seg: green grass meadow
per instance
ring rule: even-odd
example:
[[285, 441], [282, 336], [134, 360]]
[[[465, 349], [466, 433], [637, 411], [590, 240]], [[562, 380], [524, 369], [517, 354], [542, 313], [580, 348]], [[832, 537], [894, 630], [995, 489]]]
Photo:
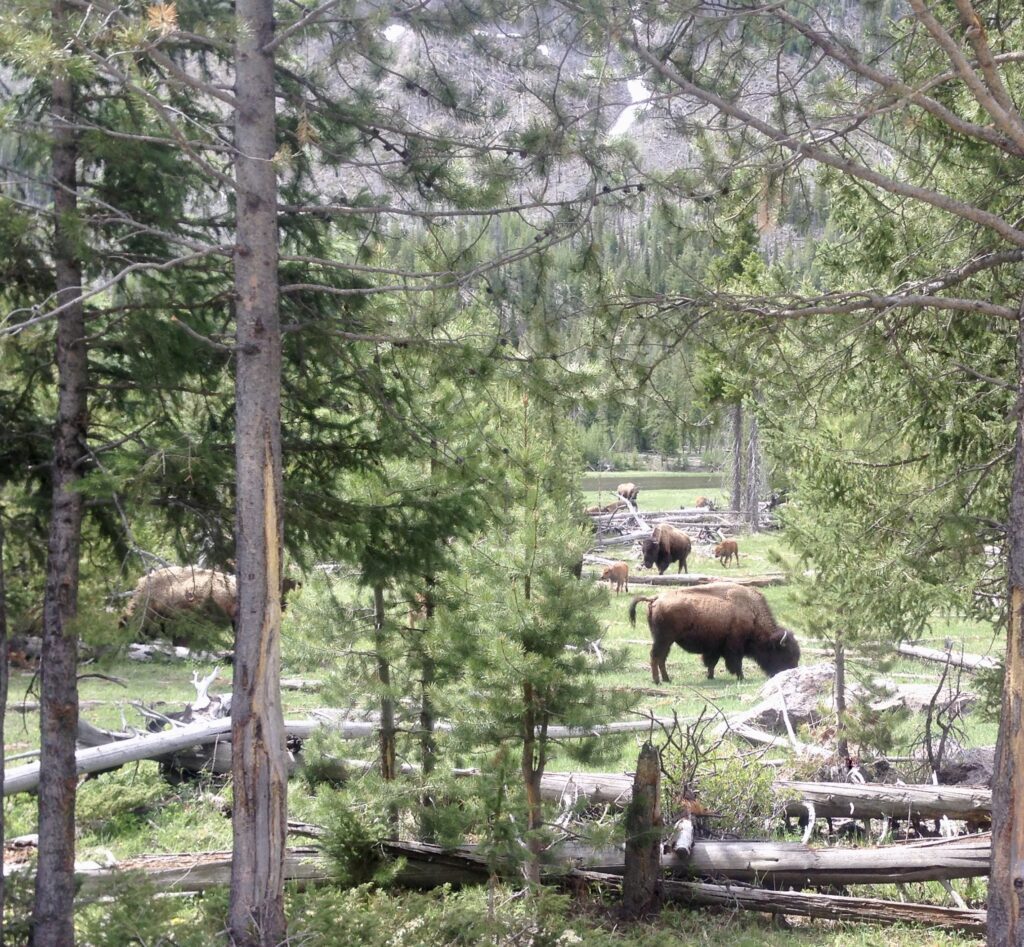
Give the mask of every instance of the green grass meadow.
[[[78, 804], [78, 858], [102, 861], [153, 852], [220, 850], [231, 847], [230, 786], [226, 779], [211, 776], [175, 783], [165, 780], [155, 763], [146, 761], [82, 781]], [[576, 936], [549, 942], [642, 945], [688, 943], [727, 947], [746, 945], [830, 945], [836, 947], [883, 944], [912, 947], [977, 943], [969, 937], [928, 930], [838, 924], [794, 918], [789, 928], [765, 918], [712, 910], [667, 909], [656, 923], [617, 927], [608, 907], [597, 901], [578, 904], [555, 917]], [[624, 664], [600, 683], [606, 694], [629, 692], [636, 698], [636, 712], [692, 721], [705, 712], [732, 713], [754, 705], [766, 680], [754, 663], [745, 663], [746, 680], [737, 681], [720, 665], [714, 680], [708, 680], [700, 657], [674, 649], [667, 660], [672, 683], [652, 684], [649, 663], [649, 638], [643, 606], [635, 628], [628, 621], [627, 610], [633, 595], [657, 594], [657, 588], [635, 584], [627, 595], [609, 591], [595, 634], [605, 652], [624, 651]], [[98, 726], [115, 729], [142, 725], [137, 702], [157, 710], [176, 711], [194, 697], [193, 671], [201, 676], [212, 670], [212, 661], [139, 663], [116, 657], [84, 668], [80, 688], [83, 718]], [[338, 659], [321, 642], [318, 629], [331, 618], [320, 579], [308, 582], [290, 603], [284, 622], [284, 675], [324, 679]], [[739, 536], [740, 566], [722, 567], [706, 547], [695, 547], [688, 571], [722, 578], [778, 572], [792, 557], [780, 532]], [[37, 674], [13, 668], [7, 709], [6, 748], [9, 768], [25, 761], [9, 759], [38, 747]], [[802, 665], [830, 659], [827, 646], [810, 626], [791, 586], [765, 588], [764, 593], [779, 621], [795, 630], [803, 647]], [[981, 624], [937, 615], [925, 642], [939, 647], [946, 636], [961, 641], [970, 652], [1002, 655], [1003, 637]], [[610, 758], [586, 767], [570, 761], [556, 748], [548, 764], [549, 771], [573, 768], [630, 773], [635, 767], [637, 748], [646, 735], [638, 732], [618, 740]], [[676, 509], [702, 494], [722, 498], [720, 491], [688, 485], [689, 475], [676, 475], [679, 486], [640, 492], [641, 511]], [[20, 795], [4, 799], [7, 837], [35, 832], [35, 797]], [[886, 677], [902, 682], [937, 684], [942, 666], [900, 659], [883, 670]], [[332, 699], [325, 693], [287, 690], [282, 694], [286, 718], [300, 718]], [[292, 818], [316, 819], [317, 803], [303, 779], [291, 781], [290, 804]], [[993, 744], [997, 725], [976, 712], [966, 719], [969, 744]], [[415, 913], [418, 895], [397, 892], [381, 896], [385, 911]], [[372, 759], [376, 748], [370, 740], [345, 742], [344, 755]], [[878, 674], [880, 670], [854, 654], [848, 673], [853, 678]], [[605, 549], [604, 555], [629, 561], [631, 573], [638, 573], [635, 547]], [[222, 695], [231, 691], [231, 665], [224, 664], [211, 690]], [[292, 896], [295, 911], [314, 911], [316, 892]], [[466, 910], [485, 910], [483, 889], [464, 895]], [[920, 717], [903, 726], [898, 737], [909, 744], [922, 728]], [[177, 923], [188, 927], [190, 913], [200, 909], [181, 898]], [[352, 934], [351, 944], [405, 943], [397, 941]], [[946, 903], [938, 887], [920, 892], [939, 903]], [[587, 502], [604, 502], [610, 494], [590, 491]], [[984, 883], [956, 883], [967, 896]], [[776, 760], [787, 755], [782, 743], [769, 752]], [[894, 889], [878, 890], [879, 896], [901, 897]], [[500, 897], [513, 899], [513, 889], [499, 889]], [[632, 478], [627, 474], [613, 474], [616, 482]], [[486, 761], [466, 759], [464, 765], [479, 765]], [[469, 943], [456, 939], [437, 943]]]

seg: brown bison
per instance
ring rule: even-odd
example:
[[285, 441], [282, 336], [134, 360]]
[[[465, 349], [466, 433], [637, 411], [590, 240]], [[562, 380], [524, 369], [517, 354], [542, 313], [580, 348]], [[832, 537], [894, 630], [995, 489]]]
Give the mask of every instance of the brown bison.
[[701, 508], [713, 511], [717, 509], [717, 504], [713, 498], [704, 496], [698, 496], [693, 504], [695, 508]]
[[720, 582], [667, 592], [655, 597], [635, 597], [629, 608], [630, 622], [635, 625], [637, 603], [648, 602], [648, 622], [652, 637], [651, 669], [654, 682], [670, 681], [665, 662], [673, 642], [689, 653], [700, 654], [711, 680], [718, 661], [724, 658], [727, 670], [742, 680], [742, 659], [752, 658], [769, 677], [799, 665], [800, 647], [793, 633], [777, 624], [763, 595], [755, 589], [726, 582]]
[[717, 544], [714, 549], [713, 554], [726, 568], [731, 558], [735, 557], [736, 564], [739, 565], [738, 544], [736, 540], [728, 539]]
[[[163, 633], [166, 624], [182, 617], [190, 615], [233, 624], [236, 618], [238, 609], [236, 577], [230, 573], [192, 566], [160, 568], [143, 576], [138, 582], [126, 607], [120, 616], [119, 627], [126, 627], [138, 613], [140, 630], [158, 635]], [[282, 583], [282, 609], [288, 592], [300, 587], [301, 583], [286, 577]], [[184, 643], [179, 636], [175, 636], [175, 644]]]
[[651, 538], [644, 540], [642, 546], [644, 559], [643, 564], [646, 569], [656, 564], [660, 574], [663, 574], [672, 562], [679, 562], [678, 572], [687, 571], [687, 558], [691, 551], [691, 540], [687, 534], [666, 524], [661, 524], [654, 528]]
[[595, 505], [587, 508], [584, 512], [591, 514], [612, 513], [626, 508], [626, 504], [619, 499], [606, 505]]
[[614, 585], [617, 594], [621, 593], [624, 585], [626, 593], [629, 593], [628, 584], [628, 576], [629, 568], [628, 563], [620, 561], [611, 565], [604, 569], [601, 576], [601, 580], [609, 581], [610, 585]]
[[640, 489], [634, 482], [625, 482], [617, 486], [616, 493], [625, 500], [635, 503]]

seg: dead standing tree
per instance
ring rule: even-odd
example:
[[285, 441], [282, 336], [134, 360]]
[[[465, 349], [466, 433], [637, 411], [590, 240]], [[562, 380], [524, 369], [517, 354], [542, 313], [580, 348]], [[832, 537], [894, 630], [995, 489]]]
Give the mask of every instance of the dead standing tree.
[[236, 241], [234, 267], [236, 302], [236, 543], [238, 611], [236, 622], [232, 703], [233, 851], [229, 927], [231, 943], [240, 947], [274, 947], [286, 938], [283, 870], [287, 824], [287, 774], [285, 736], [280, 695], [280, 648], [283, 527], [280, 401], [282, 356], [279, 311], [276, 143], [276, 96], [273, 47], [274, 7], [272, 0], [240, 0], [236, 5], [237, 23], [235, 93]]

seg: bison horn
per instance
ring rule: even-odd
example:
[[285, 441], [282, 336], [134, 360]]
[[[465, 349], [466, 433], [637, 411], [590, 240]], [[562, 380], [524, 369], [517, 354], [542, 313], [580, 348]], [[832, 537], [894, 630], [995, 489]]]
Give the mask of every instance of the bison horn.
[[778, 643], [779, 648], [780, 647], [784, 646], [789, 633], [788, 629], [783, 629], [783, 633]]

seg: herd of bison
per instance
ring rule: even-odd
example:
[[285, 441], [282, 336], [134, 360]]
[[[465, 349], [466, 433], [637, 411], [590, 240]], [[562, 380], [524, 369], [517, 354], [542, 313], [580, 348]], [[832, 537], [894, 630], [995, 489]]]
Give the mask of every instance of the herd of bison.
[[[763, 595], [755, 589], [722, 580], [668, 591], [652, 597], [636, 596], [629, 605], [629, 619], [635, 626], [637, 606], [646, 603], [651, 640], [650, 664], [653, 682], [670, 681], [665, 662], [673, 643], [688, 652], [700, 655], [711, 679], [720, 660], [728, 671], [743, 680], [742, 659], [751, 658], [769, 677], [798, 665], [801, 650], [793, 632], [778, 625]], [[169, 624], [182, 615], [197, 615], [232, 624], [237, 614], [236, 578], [229, 573], [195, 566], [160, 568], [140, 578], [119, 621], [123, 627], [132, 621], [147, 636], [163, 635]], [[663, 573], [675, 562], [679, 572], [686, 570], [693, 543], [687, 533], [662, 523], [642, 543], [643, 567]], [[621, 561], [608, 566], [600, 576], [619, 592], [628, 589], [629, 564]], [[713, 555], [726, 566], [733, 559], [739, 564], [738, 543], [729, 538], [716, 545]], [[618, 486], [619, 502], [635, 504], [638, 488], [630, 482]], [[297, 586], [293, 579], [285, 579], [284, 594]], [[701, 505], [711, 505], [703, 497]]]

